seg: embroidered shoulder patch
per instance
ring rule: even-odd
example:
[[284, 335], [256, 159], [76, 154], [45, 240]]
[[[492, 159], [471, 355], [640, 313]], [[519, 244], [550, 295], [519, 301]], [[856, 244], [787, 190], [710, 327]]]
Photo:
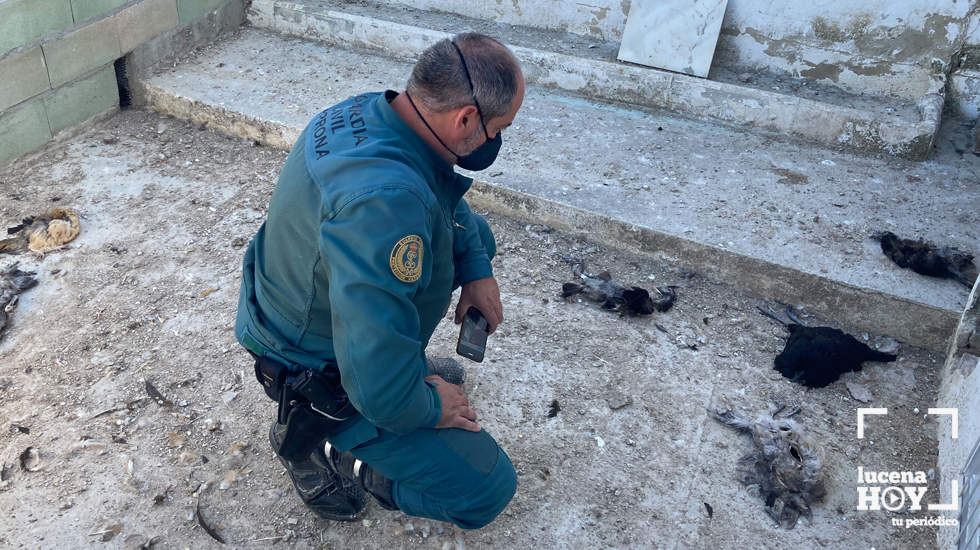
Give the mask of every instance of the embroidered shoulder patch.
[[423, 245], [421, 237], [417, 235], [408, 235], [399, 240], [393, 248], [390, 257], [390, 267], [392, 272], [400, 281], [408, 283], [415, 282], [420, 278], [422, 270], [423, 252]]

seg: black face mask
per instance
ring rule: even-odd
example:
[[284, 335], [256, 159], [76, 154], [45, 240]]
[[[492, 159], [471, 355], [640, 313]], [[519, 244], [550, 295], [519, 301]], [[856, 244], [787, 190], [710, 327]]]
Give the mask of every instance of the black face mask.
[[484, 170], [492, 165], [498, 154], [502, 144], [502, 137], [498, 131], [498, 135], [492, 139], [488, 138], [486, 142], [470, 153], [461, 157], [457, 155], [457, 165], [467, 170], [476, 171]]
[[471, 90], [476, 108], [480, 117], [480, 123], [486, 138], [486, 142], [468, 154], [463, 156], [456, 153], [445, 144], [424, 118], [415, 105], [410, 95], [406, 94], [413, 108], [426, 126], [439, 142], [444, 147], [457, 158], [456, 164], [462, 168], [473, 171], [484, 170], [492, 165], [498, 154], [502, 144], [502, 132], [498, 132], [497, 136], [491, 139], [487, 131], [481, 109], [475, 95], [475, 91], [463, 55], [455, 43], [451, 42], [458, 54]]

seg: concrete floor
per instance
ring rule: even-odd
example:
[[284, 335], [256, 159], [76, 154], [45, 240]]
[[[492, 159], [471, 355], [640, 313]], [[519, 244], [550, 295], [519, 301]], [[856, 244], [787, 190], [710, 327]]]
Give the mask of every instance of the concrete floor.
[[[2, 268], [14, 261], [38, 273], [39, 286], [23, 294], [0, 344], [0, 527], [0, 548], [129, 548], [160, 537], [154, 548], [328, 548], [525, 549], [555, 548], [908, 550], [933, 548], [935, 528], [895, 529], [890, 521], [911, 515], [857, 511], [856, 468], [925, 471], [936, 467], [936, 421], [916, 413], [935, 403], [941, 355], [901, 344], [896, 363], [872, 364], [825, 388], [807, 390], [774, 372], [771, 362], [786, 341], [785, 329], [754, 311], [761, 300], [724, 281], [691, 274], [676, 262], [620, 252], [588, 240], [490, 214], [498, 246], [494, 267], [502, 292], [506, 321], [491, 338], [486, 361], [467, 364], [466, 390], [481, 422], [510, 455], [520, 475], [518, 496], [493, 525], [471, 532], [370, 507], [358, 523], [317, 522], [303, 507], [266, 442], [274, 407], [255, 383], [248, 358], [233, 336], [243, 245], [261, 223], [285, 153], [149, 112], [128, 111], [88, 129], [68, 143], [53, 145], [0, 171], [0, 228], [59, 203], [79, 211], [83, 232], [66, 249], [39, 256], [0, 257]], [[729, 404], [753, 416], [778, 403], [803, 409], [796, 419], [823, 455], [828, 494], [794, 530], [780, 529], [766, 514], [763, 502], [739, 483], [735, 463], [750, 447], [749, 440], [709, 418], [704, 408]], [[648, 317], [621, 317], [587, 302], [560, 299], [558, 292], [571, 277], [567, 257], [583, 259], [591, 271], [609, 270], [617, 280], [630, 285], [677, 285], [678, 301], [670, 311]], [[452, 357], [458, 328], [447, 319], [440, 324], [426, 353]], [[865, 439], [856, 439], [856, 407], [888, 407], [892, 412], [869, 428]], [[204, 533], [195, 516], [196, 511], [229, 543], [222, 546]], [[846, 384], [856, 384], [870, 393], [870, 403], [854, 401]], [[147, 379], [173, 404], [160, 404], [146, 394]], [[39, 464], [19, 460], [30, 447], [38, 452]], [[888, 338], [870, 333], [869, 345], [885, 344]], [[546, 415], [554, 399], [562, 408], [554, 418]], [[936, 484], [930, 480], [927, 501], [935, 502]]]

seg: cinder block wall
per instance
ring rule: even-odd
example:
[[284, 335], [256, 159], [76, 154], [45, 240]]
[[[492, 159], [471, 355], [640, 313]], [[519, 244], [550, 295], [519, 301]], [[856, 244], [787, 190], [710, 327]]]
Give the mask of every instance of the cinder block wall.
[[185, 49], [214, 38], [222, 30], [240, 25], [244, 20], [244, 0], [0, 0], [0, 167], [87, 120], [113, 113], [120, 105], [114, 61], [121, 58], [136, 61], [130, 70], [139, 71], [181, 49]]

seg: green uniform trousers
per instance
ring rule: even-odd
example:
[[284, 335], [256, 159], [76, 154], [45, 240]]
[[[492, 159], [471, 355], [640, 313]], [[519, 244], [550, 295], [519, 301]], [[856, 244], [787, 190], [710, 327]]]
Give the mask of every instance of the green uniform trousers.
[[[395, 502], [404, 513], [452, 523], [466, 529], [476, 529], [488, 524], [506, 507], [516, 492], [517, 478], [514, 467], [506, 454], [486, 431], [471, 432], [460, 429], [440, 429], [422, 428], [401, 436], [381, 429], [379, 436], [352, 449], [352, 454], [394, 482], [393, 495]], [[495, 254], [495, 243], [487, 222], [480, 216], [475, 216], [481, 237], [490, 258]], [[460, 286], [458, 280], [453, 288]]]

